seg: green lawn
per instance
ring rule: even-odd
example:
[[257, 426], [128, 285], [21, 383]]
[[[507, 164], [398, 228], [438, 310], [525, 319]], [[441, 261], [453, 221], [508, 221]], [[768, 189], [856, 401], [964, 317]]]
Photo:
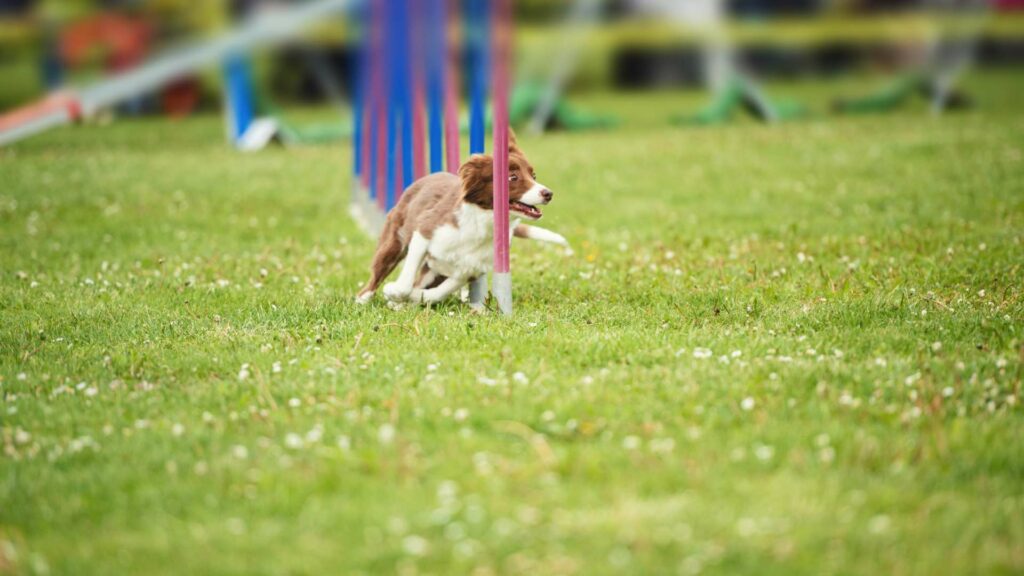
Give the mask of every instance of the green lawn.
[[[980, 109], [935, 120], [918, 107], [891, 116], [810, 120], [770, 129], [746, 121], [724, 129], [675, 129], [660, 121], [697, 100], [672, 94], [595, 96], [585, 103], [623, 116], [625, 126], [615, 132], [520, 139], [543, 180], [557, 192], [543, 222], [570, 238], [576, 254], [520, 241], [513, 246], [516, 316], [473, 315], [460, 303], [399, 311], [352, 304], [375, 245], [347, 217], [350, 153], [347, 147], [279, 150], [244, 156], [224, 147], [220, 119], [130, 122], [60, 131], [0, 152], [0, 573], [27, 574], [684, 574], [1020, 574], [1024, 569], [1024, 415], [1021, 408], [1024, 301], [1024, 77], [990, 73], [972, 79]], [[823, 102], [831, 93], [797, 86], [792, 91]]]

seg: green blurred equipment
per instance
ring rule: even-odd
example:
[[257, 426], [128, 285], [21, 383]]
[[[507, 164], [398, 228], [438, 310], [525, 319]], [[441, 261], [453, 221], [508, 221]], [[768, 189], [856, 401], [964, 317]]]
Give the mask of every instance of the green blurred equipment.
[[[581, 47], [586, 38], [601, 17], [603, 0], [575, 0], [562, 28], [565, 32], [559, 36], [563, 40], [557, 52], [559, 57], [545, 81], [541, 82], [530, 78], [541, 74], [527, 75], [518, 82], [510, 101], [510, 122], [514, 125], [528, 124], [528, 131], [536, 135], [553, 128], [574, 131], [614, 127], [618, 123], [615, 118], [585, 111], [571, 105], [564, 99], [564, 93], [571, 77], [577, 66]], [[534, 68], [544, 67], [539, 58]]]
[[930, 3], [936, 17], [934, 21], [935, 31], [932, 42], [926, 49], [921, 62], [915, 69], [903, 73], [875, 92], [861, 97], [835, 100], [832, 107], [836, 112], [849, 114], [883, 112], [891, 111], [902, 107], [916, 95], [920, 95], [929, 101], [932, 113], [937, 115], [946, 111], [966, 108], [971, 105], [971, 100], [957, 89], [957, 84], [974, 63], [980, 37], [989, 16], [991, 8], [988, 0], [934, 0]]

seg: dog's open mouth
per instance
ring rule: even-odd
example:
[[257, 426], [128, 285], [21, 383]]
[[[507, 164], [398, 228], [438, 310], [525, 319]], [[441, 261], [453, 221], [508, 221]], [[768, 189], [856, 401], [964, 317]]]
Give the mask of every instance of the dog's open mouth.
[[536, 220], [542, 218], [542, 213], [538, 208], [513, 199], [510, 203], [510, 210], [521, 214], [531, 219]]

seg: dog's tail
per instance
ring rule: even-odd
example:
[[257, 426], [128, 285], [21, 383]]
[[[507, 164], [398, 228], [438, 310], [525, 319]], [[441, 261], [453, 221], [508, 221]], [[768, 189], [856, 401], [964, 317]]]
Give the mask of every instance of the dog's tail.
[[398, 212], [393, 210], [388, 216], [381, 234], [377, 249], [370, 267], [371, 275], [366, 285], [361, 289], [356, 298], [357, 303], [365, 304], [371, 299], [379, 286], [391, 273], [406, 255], [407, 247], [401, 240], [398, 233], [402, 223], [399, 221]]

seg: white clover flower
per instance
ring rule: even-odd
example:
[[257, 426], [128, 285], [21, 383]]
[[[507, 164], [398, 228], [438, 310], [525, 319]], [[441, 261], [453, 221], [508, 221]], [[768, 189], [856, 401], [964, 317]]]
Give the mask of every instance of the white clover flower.
[[296, 433], [288, 433], [285, 437], [285, 446], [292, 449], [300, 449], [303, 445], [303, 440], [301, 436]]
[[675, 447], [675, 440], [672, 438], [662, 438], [658, 439], [655, 439], [650, 442], [650, 449], [652, 453], [666, 454], [672, 452]]
[[33, 436], [28, 432], [18, 427], [15, 432], [14, 439], [16, 444], [25, 444], [29, 442]]
[[250, 377], [249, 364], [245, 363], [247, 364], [242, 364], [237, 376], [239, 381], [245, 381]]
[[871, 518], [868, 524], [868, 531], [873, 534], [882, 534], [888, 531], [891, 524], [890, 518], [885, 515], [879, 515]]
[[429, 551], [429, 542], [425, 539], [419, 536], [413, 535], [409, 535], [403, 539], [402, 547], [406, 553], [412, 556], [423, 556]]
[[706, 359], [712, 357], [713, 353], [710, 349], [706, 348], [699, 347], [694, 349], [693, 353], [693, 357], [699, 359]]
[[740, 407], [745, 411], [750, 411], [754, 409], [756, 405], [755, 399], [751, 397], [745, 397], [741, 402]]
[[395, 427], [388, 423], [384, 423], [378, 430], [378, 441], [382, 444], [386, 445], [392, 443], [395, 437], [396, 433]]
[[754, 453], [756, 458], [761, 461], [767, 461], [772, 459], [774, 455], [775, 451], [772, 446], [764, 445], [759, 445], [755, 447]]
[[636, 436], [631, 435], [624, 438], [622, 444], [623, 448], [627, 450], [637, 450], [640, 446], [642, 442], [640, 438]]
[[232, 449], [232, 454], [234, 458], [241, 460], [246, 460], [249, 455], [248, 449], [242, 445], [235, 445]]

